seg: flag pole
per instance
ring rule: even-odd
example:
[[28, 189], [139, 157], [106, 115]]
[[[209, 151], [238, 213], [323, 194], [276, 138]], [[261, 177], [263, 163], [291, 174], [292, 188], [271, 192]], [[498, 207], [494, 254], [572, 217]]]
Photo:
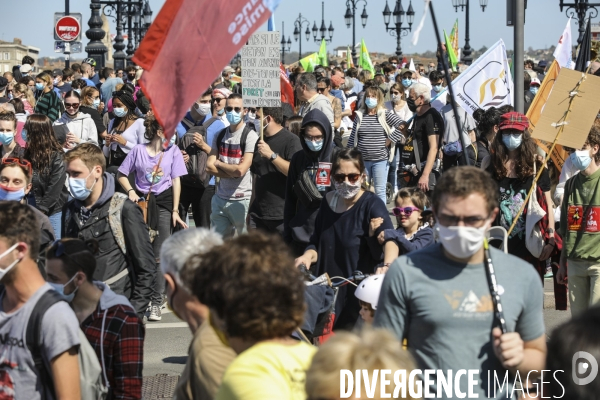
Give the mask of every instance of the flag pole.
[[263, 111], [263, 107], [260, 107], [260, 113], [261, 117], [260, 126], [260, 140], [263, 141], [264, 141], [264, 127], [262, 122], [264, 119]]
[[467, 148], [462, 131], [462, 124], [460, 120], [459, 115], [457, 111], [457, 105], [453, 98], [455, 98], [454, 93], [451, 82], [451, 78], [448, 67], [446, 58], [441, 50], [442, 49], [441, 44], [442, 44], [439, 29], [433, 7], [433, 1], [430, 1], [429, 4], [430, 9], [438, 46], [440, 50], [444, 72], [447, 84], [447, 88], [450, 94], [451, 98], [451, 104], [455, 118], [454, 117], [457, 127], [462, 147], [463, 147], [463, 155], [462, 155], [465, 165], [470, 165], [470, 161], [467, 155]]
[[570, 96], [569, 106], [564, 116], [560, 118], [556, 125], [559, 126], [559, 130], [550, 148], [545, 157], [544, 162], [534, 178], [532, 185], [525, 199], [518, 212], [515, 216], [506, 236], [510, 236], [510, 234], [515, 227], [520, 216], [523, 212], [532, 194], [534, 187], [551, 157], [553, 151], [561, 134], [562, 134], [567, 123], [568, 119], [573, 107], [573, 103], [586, 77], [589, 72], [591, 66], [591, 62], [585, 73], [570, 93], [575, 92], [575, 95]]

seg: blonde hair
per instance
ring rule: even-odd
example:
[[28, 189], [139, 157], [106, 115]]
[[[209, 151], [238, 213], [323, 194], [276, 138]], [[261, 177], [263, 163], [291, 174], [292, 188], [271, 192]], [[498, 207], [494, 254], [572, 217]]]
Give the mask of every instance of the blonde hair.
[[85, 106], [89, 106], [93, 105], [93, 100], [89, 102], [89, 98], [93, 97], [93, 93], [96, 92], [100, 93], [96, 86], [87, 86], [82, 89], [81, 94], [81, 105]]
[[373, 87], [368, 87], [365, 91], [363, 98], [361, 99], [360, 110], [363, 114], [368, 114], [368, 109], [366, 105], [366, 97], [375, 97], [377, 100], [376, 112], [378, 112], [382, 109], [384, 109], [384, 97], [380, 89], [376, 86], [371, 86]]
[[[412, 357], [407, 351], [402, 349], [401, 343], [387, 330], [380, 329], [364, 328], [360, 333], [342, 332], [338, 333], [326, 342], [313, 357], [311, 365], [306, 374], [305, 389], [309, 400], [340, 398], [340, 376], [343, 369], [352, 371], [365, 369], [370, 371], [370, 379], [374, 370], [388, 369], [392, 371], [392, 375], [397, 370], [406, 370], [406, 377], [416, 367]], [[387, 394], [394, 391], [393, 378], [387, 388]], [[374, 398], [379, 399], [380, 390], [377, 390]], [[375, 387], [380, 388], [379, 375]], [[363, 385], [361, 392], [364, 393], [365, 389]]]
[[13, 90], [15, 93], [24, 94], [26, 99], [31, 106], [31, 107], [35, 107], [36, 101], [35, 103], [35, 98], [33, 93], [28, 87], [28, 86], [22, 83], [18, 83], [14, 86]]

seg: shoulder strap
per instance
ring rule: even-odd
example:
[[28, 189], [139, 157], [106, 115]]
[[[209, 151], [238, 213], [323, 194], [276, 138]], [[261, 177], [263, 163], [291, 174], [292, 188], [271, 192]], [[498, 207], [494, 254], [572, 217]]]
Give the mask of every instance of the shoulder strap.
[[416, 167], [418, 171], [421, 171], [421, 163], [419, 151], [418, 146], [418, 144], [416, 140], [416, 135], [413, 128], [413, 139], [412, 137], [413, 150], [415, 158]]
[[244, 155], [246, 146], [246, 142], [248, 135], [253, 129], [248, 126], [248, 124], [246, 124], [243, 130], [240, 141], [240, 146], [242, 154], [243, 155]]
[[[42, 326], [43, 317], [49, 308], [60, 301], [64, 300], [53, 290], [48, 290], [40, 296], [31, 313], [26, 330], [26, 344], [32, 356], [36, 368], [40, 376], [40, 378], [49, 393], [55, 396], [54, 383], [50, 372], [44, 363], [41, 344]], [[43, 398], [47, 397], [44, 394]]]
[[228, 128], [223, 128], [218, 134], [216, 143], [217, 145], [217, 155], [220, 146], [224, 138]]
[[202, 124], [202, 126], [206, 129], [207, 129], [216, 121], [221, 118], [215, 117], [213, 117], [211, 118]]
[[111, 231], [119, 247], [123, 253], [126, 254], [126, 246], [123, 229], [122, 222], [122, 210], [125, 202], [128, 198], [128, 196], [122, 193], [116, 192], [113, 196], [109, 207], [108, 216], [108, 220]]
[[[156, 166], [156, 171], [158, 172], [159, 169], [164, 155], [166, 150], [163, 149], [161, 152], [161, 157], [160, 155], [159, 160]], [[152, 177], [152, 181], [150, 187], [146, 196], [146, 201], [149, 201], [151, 190], [154, 184], [154, 174]]]

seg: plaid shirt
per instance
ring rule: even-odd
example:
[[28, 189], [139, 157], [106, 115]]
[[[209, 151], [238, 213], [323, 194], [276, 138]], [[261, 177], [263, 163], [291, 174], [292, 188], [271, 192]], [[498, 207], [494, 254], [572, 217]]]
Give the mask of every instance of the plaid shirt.
[[132, 308], [122, 305], [117, 305], [102, 311], [99, 306], [81, 325], [82, 329], [97, 355], [101, 361], [100, 342], [100, 337], [104, 312], [108, 313], [105, 322], [103, 343], [104, 347], [104, 360], [106, 368], [106, 373], [110, 386], [110, 399], [141, 399], [142, 392], [143, 348], [145, 332], [142, 322]]

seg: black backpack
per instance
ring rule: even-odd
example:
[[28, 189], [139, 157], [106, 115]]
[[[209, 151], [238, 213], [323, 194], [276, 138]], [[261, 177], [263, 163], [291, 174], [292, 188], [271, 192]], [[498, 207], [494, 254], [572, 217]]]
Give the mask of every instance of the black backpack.
[[203, 151], [197, 146], [195, 144], [193, 140], [195, 132], [201, 134], [204, 140], [207, 141], [207, 129], [219, 118], [213, 117], [200, 126], [192, 126], [182, 138], [179, 144], [180, 149], [186, 152], [189, 157], [189, 161], [186, 164], [188, 174], [181, 177], [181, 183], [186, 186], [197, 188], [204, 188], [208, 186], [211, 177], [207, 170], [207, 164], [208, 154]]

